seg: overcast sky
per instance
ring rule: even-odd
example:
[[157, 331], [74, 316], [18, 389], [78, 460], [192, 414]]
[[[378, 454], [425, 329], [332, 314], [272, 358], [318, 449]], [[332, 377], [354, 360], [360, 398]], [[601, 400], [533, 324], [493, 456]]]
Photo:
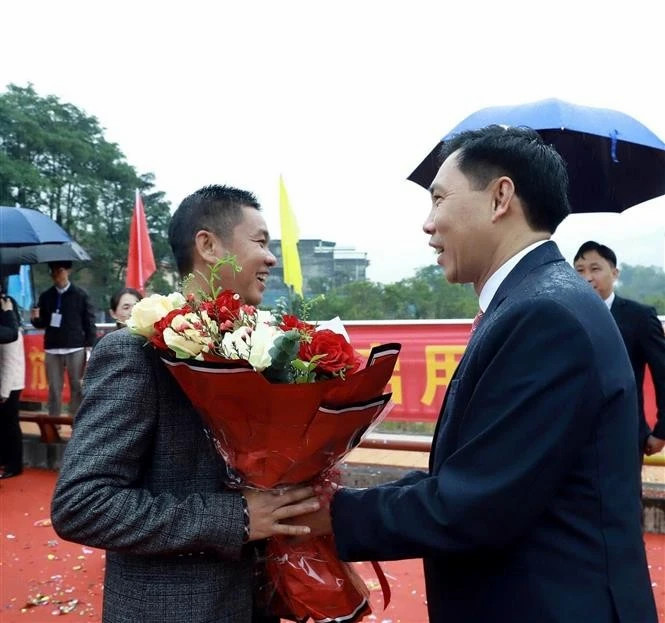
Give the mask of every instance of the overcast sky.
[[[369, 253], [369, 278], [387, 283], [413, 274], [414, 269], [435, 261], [421, 226], [430, 206], [428, 193], [405, 178], [445, 133], [477, 108], [556, 97], [585, 105], [619, 109], [639, 119], [665, 140], [663, 88], [665, 30], [657, 2], [535, 1], [473, 2], [393, 2], [386, 0], [189, 2], [11, 0], [3, 4], [0, 46], [0, 86], [32, 82], [40, 95], [53, 94], [95, 116], [139, 172], [152, 172], [174, 206], [186, 195], [206, 183], [226, 183], [254, 190], [261, 201], [272, 236], [279, 239], [278, 180], [282, 173], [303, 238], [322, 238]], [[619, 215], [575, 215], [563, 222], [555, 237], [569, 261], [580, 243], [591, 237], [614, 247], [621, 262], [662, 266], [665, 247], [665, 199], [656, 199]]]

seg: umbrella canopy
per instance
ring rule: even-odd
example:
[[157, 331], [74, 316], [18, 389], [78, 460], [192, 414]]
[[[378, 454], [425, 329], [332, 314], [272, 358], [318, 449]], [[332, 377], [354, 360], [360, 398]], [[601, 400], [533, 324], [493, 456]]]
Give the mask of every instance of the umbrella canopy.
[[19, 265], [58, 261], [89, 261], [92, 257], [77, 243], [72, 241], [59, 244], [48, 243], [39, 245], [30, 245], [6, 247], [0, 247], [0, 265], [13, 264]]
[[72, 241], [69, 235], [56, 223], [49, 217], [36, 210], [18, 207], [0, 206], [0, 246], [17, 246], [50, 243], [63, 243]]
[[472, 114], [446, 134], [430, 153], [407, 178], [428, 189], [441, 163], [438, 154], [441, 142], [465, 130], [477, 129], [493, 124], [508, 126], [527, 126], [537, 131], [546, 143], [552, 144], [566, 161], [570, 181], [569, 198], [573, 212], [620, 212], [632, 206], [665, 194], [665, 143], [645, 126], [630, 116], [615, 110], [579, 106], [554, 98], [521, 105], [484, 108]]

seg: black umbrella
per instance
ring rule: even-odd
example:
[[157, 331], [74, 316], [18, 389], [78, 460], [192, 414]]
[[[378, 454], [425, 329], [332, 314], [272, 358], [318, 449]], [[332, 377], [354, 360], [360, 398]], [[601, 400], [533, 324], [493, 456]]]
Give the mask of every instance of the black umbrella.
[[77, 243], [73, 241], [60, 244], [42, 244], [18, 246], [6, 247], [0, 247], [0, 265], [14, 264], [15, 265], [59, 261], [89, 261], [92, 257]]
[[[537, 131], [546, 143], [552, 144], [566, 161], [570, 182], [569, 198], [573, 212], [620, 212], [632, 206], [665, 194], [665, 144], [643, 124], [626, 114], [613, 110], [581, 106], [555, 99], [551, 99], [521, 105], [486, 108], [473, 113], [444, 136], [443, 141], [464, 130], [478, 129], [493, 124], [508, 126], [527, 126]], [[438, 154], [440, 142], [407, 178], [428, 189], [441, 164]]]

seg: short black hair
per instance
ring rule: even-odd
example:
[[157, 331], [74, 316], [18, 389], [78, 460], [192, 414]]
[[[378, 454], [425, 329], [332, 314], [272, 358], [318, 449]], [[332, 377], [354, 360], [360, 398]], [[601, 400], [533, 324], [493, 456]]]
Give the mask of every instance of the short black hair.
[[475, 190], [484, 189], [494, 179], [504, 175], [512, 179], [517, 195], [521, 200], [527, 222], [534, 231], [546, 231], [553, 233], [561, 222], [570, 212], [568, 197], [568, 177], [565, 162], [553, 146], [545, 144], [539, 134], [530, 128], [491, 125], [481, 129], [465, 131], [455, 135], [442, 143], [438, 154], [440, 163], [457, 151], [457, 167], [473, 182]]
[[260, 210], [260, 205], [253, 193], [226, 185], [209, 185], [198, 190], [185, 198], [174, 213], [171, 219], [168, 232], [168, 239], [175, 258], [179, 273], [183, 276], [191, 272], [193, 264], [192, 252], [196, 233], [201, 230], [207, 230], [216, 235], [224, 242], [228, 242], [231, 238], [234, 228], [242, 219], [242, 207], [249, 207]]
[[70, 261], [51, 261], [53, 262], [48, 262], [48, 266], [50, 272], [61, 267], [68, 270], [72, 268], [72, 262]]
[[121, 297], [125, 294], [130, 294], [134, 296], [138, 301], [142, 300], [143, 296], [139, 291], [133, 288], [128, 287], [124, 287], [114, 292], [110, 299], [110, 309], [115, 311], [120, 301]]
[[617, 268], [617, 257], [613, 250], [606, 246], [594, 241], [587, 241], [581, 245], [576, 254], [573, 261], [574, 262], [583, 257], [587, 252], [594, 251], [603, 258], [608, 261], [613, 268]]

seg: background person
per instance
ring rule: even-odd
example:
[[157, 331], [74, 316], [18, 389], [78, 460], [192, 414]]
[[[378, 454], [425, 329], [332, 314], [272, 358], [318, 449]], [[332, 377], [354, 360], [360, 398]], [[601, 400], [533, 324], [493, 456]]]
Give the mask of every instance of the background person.
[[617, 327], [600, 300], [579, 278], [549, 238], [568, 212], [566, 166], [557, 152], [530, 129], [492, 127], [461, 133], [442, 146], [442, 164], [431, 186], [432, 206], [424, 226], [448, 282], [473, 284], [484, 313], [449, 384], [436, 428], [428, 472], [413, 472], [397, 482], [363, 490], [339, 489], [330, 506], [305, 519], [317, 535], [332, 531], [343, 560], [388, 560], [424, 557], [429, 619], [432, 623], [529, 623], [540, 622], [656, 623], [657, 619], [640, 526], [640, 465], [634, 450], [637, 440], [635, 379]]
[[[255, 542], [277, 534], [303, 534], [307, 530], [279, 523], [280, 519], [311, 511], [319, 506], [309, 488], [297, 488], [278, 496], [269, 491], [242, 491], [229, 489], [223, 480], [224, 466], [199, 417], [152, 347], [147, 346], [144, 338], [125, 331], [112, 331], [99, 341], [91, 356], [86, 374], [86, 391], [73, 434], [67, 446], [52, 503], [52, 525], [62, 538], [107, 550], [104, 589], [104, 623], [135, 621], [143, 623], [206, 623], [214, 621], [245, 623], [260, 620], [253, 602], [257, 567]], [[181, 275], [208, 275], [210, 267], [227, 254], [234, 255], [243, 271], [234, 275], [229, 266], [222, 269], [221, 283], [239, 293], [247, 304], [258, 305], [262, 300], [266, 277], [277, 261], [268, 248], [269, 235], [256, 198], [246, 191], [224, 186], [210, 186], [187, 196], [172, 216], [168, 237]], [[195, 278], [188, 283], [193, 293], [207, 284]]]
[[[662, 325], [654, 308], [616, 295], [614, 289], [619, 273], [616, 256], [611, 248], [593, 241], [588, 241], [580, 246], [574, 258], [574, 266], [577, 271], [593, 288], [610, 310], [620, 331], [629, 356], [636, 380], [638, 403], [639, 431], [639, 442], [640, 452], [649, 455], [659, 452], [665, 445], [665, 336]], [[648, 365], [655, 390], [657, 410], [657, 421], [652, 432], [647, 422], [644, 411], [644, 401], [643, 390], [645, 371]]]
[[134, 305], [143, 298], [140, 292], [132, 288], [126, 287], [116, 291], [111, 297], [109, 313], [116, 322], [116, 328], [123, 328], [130, 316]]
[[0, 344], [8, 343], [16, 340], [18, 336], [19, 325], [14, 310], [14, 305], [12, 301], [9, 297], [0, 297]]
[[20, 328], [21, 320], [16, 301], [5, 295], [0, 284], [0, 299], [11, 303], [12, 307], [10, 311], [15, 316], [14, 320], [18, 328], [16, 340], [8, 343], [0, 344], [0, 466], [0, 479], [9, 478], [21, 474], [23, 469], [23, 459], [22, 436], [19, 419], [19, 403], [21, 391], [25, 386], [25, 361], [22, 329]]
[[70, 388], [69, 414], [75, 416], [81, 402], [81, 381], [85, 367], [86, 353], [95, 344], [96, 334], [94, 309], [85, 290], [70, 282], [72, 262], [49, 262], [49, 271], [54, 285], [39, 296], [38, 306], [31, 311], [31, 323], [37, 328], [44, 329], [45, 368], [49, 388], [48, 401], [48, 411], [50, 416], [61, 416], [62, 392], [64, 385], [64, 375], [66, 370]]

